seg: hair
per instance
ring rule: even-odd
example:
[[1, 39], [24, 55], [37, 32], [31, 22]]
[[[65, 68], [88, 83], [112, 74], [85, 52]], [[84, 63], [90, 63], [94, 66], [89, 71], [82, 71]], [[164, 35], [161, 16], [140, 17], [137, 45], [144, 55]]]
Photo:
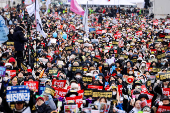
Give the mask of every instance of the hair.
[[104, 99], [107, 104], [107, 99], [104, 97], [100, 97], [99, 100], [100, 103], [101, 99]]

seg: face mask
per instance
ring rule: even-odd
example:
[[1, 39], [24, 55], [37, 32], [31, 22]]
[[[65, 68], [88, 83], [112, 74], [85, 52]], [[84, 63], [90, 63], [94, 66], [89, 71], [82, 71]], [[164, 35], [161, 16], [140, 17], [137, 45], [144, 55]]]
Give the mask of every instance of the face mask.
[[3, 81], [7, 81], [8, 79], [8, 77], [4, 77], [3, 80]]
[[165, 65], [165, 62], [162, 62], [164, 63], [160, 63], [163, 65]]
[[117, 92], [113, 91], [113, 95], [116, 95], [116, 93]]
[[92, 54], [92, 56], [95, 56], [95, 54]]
[[42, 78], [47, 78], [47, 76], [42, 76]]
[[76, 75], [76, 78], [81, 78], [81, 76], [80, 75]]
[[146, 82], [144, 80], [144, 79], [141, 79], [142, 83]]
[[6, 60], [6, 58], [2, 58], [2, 60]]
[[102, 81], [102, 79], [99, 79], [99, 81]]

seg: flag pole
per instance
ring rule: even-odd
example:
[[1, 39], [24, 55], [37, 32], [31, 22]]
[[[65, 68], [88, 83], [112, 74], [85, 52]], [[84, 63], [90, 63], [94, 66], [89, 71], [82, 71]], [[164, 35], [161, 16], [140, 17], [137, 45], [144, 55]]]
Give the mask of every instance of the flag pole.
[[38, 0], [35, 0], [35, 18], [36, 30], [36, 35], [35, 33], [36, 37], [36, 41], [35, 48], [36, 60], [36, 69], [37, 67], [37, 26], [36, 13], [36, 1]]

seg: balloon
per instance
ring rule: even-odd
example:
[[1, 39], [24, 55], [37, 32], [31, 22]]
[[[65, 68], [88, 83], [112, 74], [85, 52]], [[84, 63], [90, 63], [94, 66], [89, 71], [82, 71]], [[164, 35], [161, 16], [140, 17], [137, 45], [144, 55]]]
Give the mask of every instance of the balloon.
[[57, 37], [57, 33], [55, 31], [53, 34], [54, 39], [55, 38]]
[[63, 39], [67, 39], [67, 34], [63, 34]]

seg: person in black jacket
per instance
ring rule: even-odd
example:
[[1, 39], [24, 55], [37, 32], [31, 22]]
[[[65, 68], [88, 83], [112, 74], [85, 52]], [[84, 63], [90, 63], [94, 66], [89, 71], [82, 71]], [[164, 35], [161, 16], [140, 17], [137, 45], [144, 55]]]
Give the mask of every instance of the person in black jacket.
[[52, 111], [49, 105], [48, 107], [44, 102], [44, 99], [41, 97], [39, 97], [35, 100], [37, 101], [36, 105], [37, 103], [37, 112], [40, 113], [51, 113]]
[[22, 24], [21, 24], [15, 28], [14, 31], [13, 37], [14, 41], [14, 45], [16, 53], [18, 67], [21, 68], [21, 62], [23, 61], [23, 57], [24, 43], [28, 41], [24, 36], [24, 33], [25, 29], [24, 31], [25, 26]]

